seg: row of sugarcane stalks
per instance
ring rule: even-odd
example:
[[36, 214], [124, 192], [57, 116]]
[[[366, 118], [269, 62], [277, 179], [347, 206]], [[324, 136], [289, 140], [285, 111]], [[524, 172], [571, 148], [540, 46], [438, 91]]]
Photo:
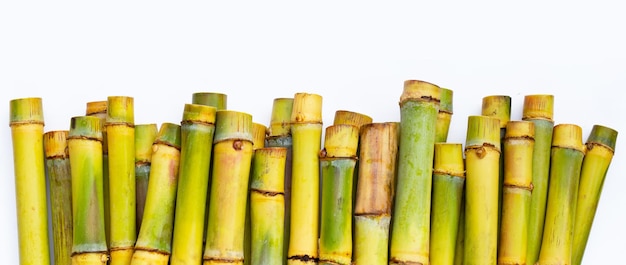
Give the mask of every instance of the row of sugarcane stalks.
[[9, 101], [14, 156], [20, 264], [50, 264], [46, 178], [49, 184], [55, 264], [423, 264], [580, 264], [602, 189], [603, 182], [614, 152], [618, 131], [596, 124], [583, 145], [581, 127], [573, 124], [553, 124], [553, 95], [525, 95], [522, 120], [510, 120], [511, 99], [507, 96], [483, 97], [482, 114], [469, 116], [465, 149], [461, 143], [446, 143], [452, 112], [452, 91], [424, 81], [407, 80], [400, 98], [400, 122], [374, 123], [368, 115], [344, 110], [336, 111], [333, 125], [326, 127], [322, 148], [322, 96], [297, 92], [294, 97], [274, 99], [269, 127], [252, 121], [252, 115], [227, 109], [225, 93], [193, 93], [191, 104], [185, 104], [181, 124], [134, 124], [133, 97], [111, 96], [106, 101], [88, 102], [86, 115], [71, 117], [70, 130], [45, 132], [41, 98], [26, 98]]

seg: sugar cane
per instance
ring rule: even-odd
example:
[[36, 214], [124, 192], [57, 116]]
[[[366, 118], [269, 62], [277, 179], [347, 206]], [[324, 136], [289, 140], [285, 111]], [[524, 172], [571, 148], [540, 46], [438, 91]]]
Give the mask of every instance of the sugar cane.
[[319, 153], [321, 146], [322, 122], [322, 97], [316, 94], [302, 93], [296, 93], [294, 97], [291, 119], [291, 129], [293, 145], [291, 195], [291, 224], [289, 237], [288, 258], [288, 264], [316, 264], [318, 256], [319, 214], [319, 186], [320, 182], [319, 169]]
[[151, 148], [155, 152], [150, 152], [151, 160], [151, 168], [149, 172], [149, 184], [147, 188], [144, 216], [142, 221], [131, 264], [134, 265], [167, 265], [170, 257], [173, 228], [176, 194], [177, 190], [180, 156], [180, 144], [181, 140], [180, 125], [169, 123], [163, 123], [155, 139]]
[[136, 228], [136, 192], [135, 169], [135, 140], [134, 117], [134, 101], [132, 97], [120, 96], [108, 96], [106, 125], [109, 159], [109, 182], [110, 218], [110, 245], [111, 265], [126, 265], [130, 264], [137, 235]]
[[459, 216], [459, 224], [457, 232], [457, 237], [455, 245], [455, 249], [454, 260], [453, 265], [460, 265], [464, 264], [464, 258], [465, 236], [465, 187], [463, 193], [461, 200], [461, 206]]
[[600, 125], [594, 125], [586, 143], [586, 153], [583, 161], [580, 180], [577, 203], [574, 231], [572, 264], [577, 265], [581, 264], [589, 235], [600, 198], [605, 178], [614, 154], [618, 132], [611, 128]]
[[461, 209], [462, 197], [465, 180], [465, 175], [462, 144], [458, 143], [435, 143], [433, 175], [432, 207], [431, 212], [430, 257], [431, 264], [452, 265], [454, 261], [455, 250], [456, 246], [459, 223], [459, 216]]
[[50, 264], [50, 258], [48, 238], [48, 216], [46, 198], [46, 186], [44, 162], [43, 134], [44, 122], [42, 102], [41, 98], [23, 98], [11, 100], [9, 114], [12, 139], [16, 198], [19, 253], [20, 265], [43, 264]]
[[397, 191], [395, 200], [390, 248], [390, 264], [402, 264], [406, 263], [429, 264], [430, 211], [431, 205], [432, 172], [436, 126], [436, 121], [439, 108], [440, 88], [434, 84], [417, 80], [407, 80], [404, 84], [404, 90], [400, 99], [400, 143], [398, 157]]
[[438, 112], [436, 126], [436, 138], [435, 142], [446, 142], [448, 137], [449, 129], [453, 112], [453, 91], [449, 89], [445, 88], [441, 88], [440, 103], [440, 108]]
[[106, 264], [108, 259], [108, 250], [105, 237], [104, 203], [103, 189], [102, 136], [101, 129], [103, 125], [100, 118], [91, 116], [78, 116], [72, 118], [68, 138], [68, 146], [72, 180], [73, 236], [72, 265], [85, 265]]
[[152, 148], [153, 143], [158, 133], [156, 124], [139, 124], [135, 126], [135, 163], [136, 197], [136, 230], [139, 231], [141, 225], [144, 212], [151, 166]]
[[554, 123], [553, 120], [553, 107], [554, 97], [551, 95], [528, 95], [524, 97], [522, 120], [534, 122], [535, 131], [535, 144], [533, 152], [533, 176], [532, 178], [533, 190], [531, 194], [531, 200], [530, 211], [528, 219], [528, 231], [527, 264], [535, 264], [539, 256], [542, 241], [548, 191], [551, 147]]
[[244, 264], [244, 239], [246, 204], [248, 193], [248, 186], [252, 154], [252, 116], [246, 113], [234, 111], [223, 110], [216, 113], [216, 125], [213, 150], [214, 152], [210, 196], [209, 217], [208, 222], [206, 244], [203, 257], [203, 265], [216, 264]]
[[283, 243], [283, 264], [287, 264], [287, 255], [289, 240], [290, 229], [291, 191], [292, 156], [292, 147], [291, 124], [290, 120], [293, 104], [293, 98], [275, 98], [273, 101], [270, 121], [270, 125], [268, 129], [268, 135], [266, 138], [266, 147], [283, 147], [287, 149], [284, 173], [284, 230], [283, 234], [284, 238]]
[[267, 147], [256, 150], [253, 158], [252, 171], [250, 179], [251, 247], [250, 264], [258, 265], [283, 264], [284, 260], [284, 222], [283, 222], [285, 209], [284, 200], [284, 184], [285, 164], [287, 156], [287, 148], [283, 147]]
[[497, 259], [498, 199], [500, 148], [500, 121], [496, 118], [484, 116], [469, 116], [465, 150], [466, 160], [465, 234], [464, 259], [464, 265], [471, 265], [496, 264]]
[[504, 166], [504, 170], [502, 206], [501, 228], [498, 252], [498, 264], [504, 265], [515, 264], [526, 264], [527, 246], [527, 224], [532, 188], [532, 162], [534, 143], [534, 123], [527, 121], [511, 121], [507, 124], [503, 147]]
[[359, 138], [359, 155], [360, 161], [354, 215], [354, 227], [353, 260], [356, 265], [383, 265], [388, 263], [389, 233], [395, 185], [397, 153], [398, 149], [399, 123], [392, 122], [373, 123], [362, 126]]
[[174, 227], [171, 260], [171, 265], [186, 264], [202, 264], [202, 248], [206, 206], [212, 145], [215, 128], [215, 118], [216, 108], [209, 106], [190, 104], [185, 104], [181, 126], [181, 153], [179, 169], [179, 179], [177, 191]]
[[356, 126], [360, 128], [363, 125], [371, 123], [373, 121], [371, 117], [367, 115], [361, 113], [345, 110], [337, 110], [334, 117], [333, 125], [346, 124]]
[[68, 139], [69, 131], [64, 130], [46, 132], [43, 136], [44, 149], [46, 160], [46, 169], [49, 185], [51, 214], [54, 258], [54, 264], [71, 264], [72, 242], [73, 233], [72, 214], [72, 194], [70, 165], [68, 148]]
[[[249, 192], [246, 202], [245, 224], [244, 239], [244, 264], [251, 264], [251, 227], [250, 198], [251, 194]], [[267, 127], [264, 125], [259, 123], [253, 122], [252, 127], [252, 146], [253, 152], [252, 157], [252, 161], [254, 161], [254, 157], [257, 149], [263, 148], [265, 144], [265, 140], [267, 132]], [[252, 165], [250, 174], [252, 174]], [[248, 183], [250, 184], [250, 180]]]
[[356, 165], [356, 160], [359, 132], [359, 127], [346, 124], [327, 126], [325, 137], [324, 148], [320, 153], [320, 162], [322, 181], [322, 189], [320, 215], [321, 215], [319, 249], [319, 264], [325, 264], [350, 265], [352, 258], [352, 194], [354, 170]]
[[227, 110], [227, 95], [222, 93], [214, 92], [197, 92], [192, 94], [192, 104], [211, 106], [216, 108], [216, 110]]
[[543, 237], [540, 253], [537, 265], [568, 264], [572, 264], [572, 255], [574, 224], [580, 173], [585, 150], [582, 141], [582, 128], [573, 124], [559, 124], [554, 127], [552, 142], [551, 162], [550, 171], [550, 179]]

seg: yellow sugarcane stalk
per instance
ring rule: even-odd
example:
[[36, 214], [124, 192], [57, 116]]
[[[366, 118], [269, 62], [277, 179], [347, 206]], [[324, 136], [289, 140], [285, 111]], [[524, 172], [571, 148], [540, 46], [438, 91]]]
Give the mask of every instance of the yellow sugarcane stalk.
[[287, 153], [287, 148], [283, 147], [268, 147], [255, 150], [252, 167], [252, 173], [250, 177], [250, 199], [251, 233], [251, 248], [250, 263], [256, 265], [261, 265], [282, 264], [285, 259], [283, 243], [284, 241], [284, 221], [283, 223], [285, 209], [284, 200], [284, 183], [285, 165]]
[[136, 203], [136, 230], [139, 231], [142, 221], [144, 211], [149, 179], [151, 167], [152, 147], [154, 141], [158, 133], [157, 126], [156, 124], [139, 124], [135, 126], [135, 159]]
[[436, 138], [435, 142], [446, 142], [448, 136], [451, 119], [453, 112], [453, 91], [449, 89], [445, 88], [441, 88], [440, 103], [440, 108], [438, 112], [437, 118], [436, 129]]
[[336, 110], [334, 118], [333, 125], [346, 124], [356, 126], [360, 128], [363, 125], [367, 124], [372, 123], [373, 119], [369, 116], [361, 113], [345, 110]]
[[12, 137], [15, 180], [17, 215], [20, 265], [43, 264], [50, 264], [50, 258], [48, 238], [48, 220], [46, 198], [46, 189], [44, 164], [43, 131], [44, 123], [42, 102], [41, 98], [23, 98], [10, 100], [10, 124]]
[[532, 161], [534, 145], [534, 123], [527, 121], [511, 121], [507, 124], [504, 142], [504, 176], [502, 204], [501, 228], [498, 252], [498, 264], [503, 265], [526, 264], [527, 246], [527, 225], [532, 187]]
[[614, 154], [618, 131], [601, 125], [594, 125], [586, 143], [586, 152], [582, 165], [575, 220], [572, 264], [577, 265], [581, 264], [583, 256], [594, 218], [601, 194], [605, 178], [612, 159]]
[[43, 139], [46, 161], [46, 170], [49, 183], [52, 226], [53, 236], [54, 264], [70, 264], [71, 262], [73, 228], [72, 219], [72, 201], [70, 164], [67, 139], [69, 132], [68, 130], [46, 132]]
[[552, 141], [552, 146], [550, 172], [550, 179], [543, 237], [540, 254], [537, 265], [571, 264], [572, 256], [574, 222], [581, 167], [584, 155], [584, 146], [582, 143], [582, 128], [573, 124], [560, 124], [555, 126]]
[[246, 207], [246, 203], [248, 195], [248, 185], [252, 155], [252, 116], [246, 113], [234, 111], [223, 110], [217, 112], [215, 130], [213, 163], [210, 196], [209, 217], [208, 222], [206, 244], [203, 257], [203, 265], [216, 264], [244, 264], [244, 238]]
[[[251, 194], [248, 194], [248, 198], [246, 202], [245, 226], [244, 237], [244, 264], [251, 264], [251, 221], [250, 204], [251, 200], [250, 198]], [[252, 127], [252, 144], [253, 153], [252, 160], [254, 160], [255, 152], [258, 149], [263, 148], [265, 144], [265, 140], [267, 133], [267, 127], [262, 124], [253, 122]], [[252, 174], [252, 171], [249, 173]]]
[[466, 160], [466, 179], [465, 230], [464, 265], [475, 265], [496, 264], [497, 256], [498, 202], [500, 147], [500, 124], [499, 119], [485, 116], [469, 116], [465, 150]]
[[319, 197], [320, 187], [319, 158], [318, 154], [321, 147], [322, 121], [322, 99], [320, 95], [304, 93], [296, 93], [294, 97], [291, 119], [291, 130], [293, 142], [291, 201], [291, 223], [288, 252], [288, 264], [315, 264], [318, 257], [319, 213]]

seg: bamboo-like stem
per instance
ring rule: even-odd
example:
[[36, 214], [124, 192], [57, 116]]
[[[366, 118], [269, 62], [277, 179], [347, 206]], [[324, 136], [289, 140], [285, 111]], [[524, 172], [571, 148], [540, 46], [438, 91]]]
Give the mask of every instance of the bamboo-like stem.
[[54, 264], [71, 264], [72, 242], [73, 231], [72, 216], [72, 201], [71, 172], [67, 140], [69, 132], [68, 130], [46, 132], [43, 136], [43, 141], [46, 160], [46, 170], [49, 183], [50, 198], [53, 239], [54, 260]]
[[440, 108], [438, 112], [436, 124], [436, 138], [435, 142], [446, 142], [447, 140], [452, 114], [453, 116], [453, 91], [449, 89], [445, 88], [441, 88], [440, 104]]
[[436, 121], [439, 108], [440, 88], [433, 84], [416, 80], [409, 80], [404, 82], [404, 90], [400, 99], [400, 112], [401, 116], [399, 156], [398, 161], [397, 191], [394, 209], [394, 217], [392, 226], [390, 250], [390, 264], [402, 264], [406, 263], [429, 264], [430, 213], [431, 205], [432, 172], [436, 126]]
[[284, 230], [283, 234], [284, 238], [283, 243], [283, 264], [287, 264], [287, 255], [289, 243], [290, 226], [291, 196], [292, 153], [291, 118], [293, 103], [293, 98], [276, 98], [273, 102], [269, 130], [265, 145], [268, 147], [283, 147], [287, 149], [284, 173]]
[[151, 160], [150, 180], [146, 195], [145, 211], [131, 263], [133, 265], [167, 265], [171, 251], [171, 244], [178, 179], [180, 156], [180, 144], [181, 140], [180, 125], [169, 123], [163, 123], [152, 145]]
[[288, 264], [315, 264], [318, 257], [319, 213], [319, 195], [320, 187], [319, 158], [318, 154], [321, 147], [322, 121], [322, 97], [316, 94], [296, 93], [294, 97], [291, 119], [291, 129], [293, 144], [291, 196], [291, 224], [289, 237], [288, 258]]
[[461, 208], [463, 189], [465, 181], [465, 175], [462, 144], [458, 143], [435, 143], [433, 181], [431, 223], [430, 248], [430, 264], [452, 265], [454, 261], [455, 250], [459, 225], [459, 216]]
[[354, 233], [353, 260], [356, 265], [380, 265], [387, 264], [388, 260], [389, 232], [394, 195], [399, 132], [399, 123], [388, 122], [386, 123], [373, 123], [361, 126], [359, 141], [359, 156], [360, 160], [354, 215]]
[[134, 98], [124, 96], [109, 96], [108, 101], [107, 118], [105, 123], [107, 134], [109, 157], [109, 180], [110, 222], [110, 245], [111, 265], [126, 265], [130, 264], [137, 235], [136, 228], [136, 192], [135, 169], [135, 140], [134, 117]]
[[359, 128], [363, 125], [367, 124], [372, 123], [373, 119], [369, 116], [364, 114], [346, 110], [336, 110], [334, 118], [333, 125], [346, 124], [355, 126]]
[[496, 264], [497, 258], [498, 199], [500, 148], [500, 124], [499, 119], [485, 116], [469, 116], [465, 151], [466, 159], [466, 188], [464, 265]]
[[[251, 195], [252, 194], [248, 193], [246, 203], [245, 223], [244, 240], [244, 264], [251, 264], [251, 215], [250, 211]], [[265, 140], [267, 133], [267, 127], [262, 124], [253, 122], [252, 127], [252, 146], [253, 152], [252, 157], [252, 161], [254, 161], [254, 157], [257, 149], [263, 148], [265, 144]], [[251, 170], [250, 175], [254, 174], [252, 173], [253, 168], [251, 165]], [[251, 185], [250, 180], [248, 185]], [[249, 190], [252, 187], [248, 187]]]
[[321, 214], [319, 249], [319, 264], [326, 264], [347, 265], [351, 264], [352, 250], [352, 197], [353, 181], [359, 135], [359, 127], [346, 124], [340, 124], [327, 127], [325, 137], [324, 148], [320, 153], [320, 162], [322, 182], [322, 190], [320, 216]]
[[534, 145], [534, 123], [527, 121], [510, 121], [507, 125], [503, 151], [504, 163], [504, 176], [503, 183], [502, 212], [498, 253], [498, 265], [505, 265], [526, 264], [527, 246], [527, 225], [532, 187], [532, 161]]
[[107, 247], [105, 235], [103, 184], [102, 174], [103, 170], [102, 155], [102, 124], [100, 118], [89, 116], [72, 117], [68, 140], [68, 147], [71, 167], [72, 185], [73, 231], [72, 265], [107, 264]]
[[10, 100], [10, 124], [12, 137], [15, 180], [19, 252], [20, 264], [26, 265], [35, 264], [50, 264], [50, 258], [48, 238], [48, 217], [46, 195], [46, 187], [44, 161], [43, 134], [44, 123], [42, 102], [41, 98], [23, 98]]
[[579, 180], [584, 153], [584, 146], [582, 143], [582, 131], [581, 127], [571, 124], [560, 124], [554, 127], [551, 156], [550, 177], [543, 238], [539, 257], [537, 265], [571, 264], [573, 241], [574, 222], [577, 200], [577, 195], [579, 187]]
[[[109, 166], [108, 157], [108, 144], [106, 130], [106, 126], [102, 126], [102, 131], [103, 169], [103, 181], [104, 203], [105, 231], [106, 236], [107, 246], [110, 246], [110, 220], [109, 177], [108, 170]], [[86, 116], [94, 116], [100, 118], [102, 125], [106, 123], [108, 103], [105, 99], [105, 101], [97, 101], [87, 102], [86, 107]]]
[[465, 235], [465, 187], [463, 188], [461, 199], [461, 204], [459, 216], [459, 224], [457, 232], [457, 237], [455, 245], [455, 249], [454, 260], [453, 265], [464, 265], [464, 257]]
[[246, 203], [248, 195], [248, 185], [252, 155], [252, 116], [247, 113], [223, 110], [216, 113], [216, 125], [213, 151], [214, 149], [210, 197], [209, 214], [206, 243], [203, 258], [205, 265], [214, 264], [244, 264], [244, 238], [246, 207]]
[[526, 95], [524, 100], [522, 120], [529, 121], [535, 123], [535, 144], [533, 152], [533, 176], [532, 178], [533, 190], [531, 194], [531, 200], [530, 211], [528, 219], [528, 231], [527, 264], [535, 264], [539, 256], [543, 235], [547, 196], [548, 192], [551, 147], [554, 123], [553, 120], [553, 107], [554, 97], [551, 95]]
[[215, 128], [215, 118], [216, 108], [209, 106], [190, 104], [185, 104], [181, 125], [181, 153], [179, 169], [179, 179], [177, 191], [174, 227], [171, 260], [171, 265], [188, 264], [202, 264], [202, 247], [208, 186], [212, 144]]
[[216, 108], [216, 110], [227, 110], [227, 95], [222, 93], [212, 92], [197, 92], [192, 94], [192, 104], [211, 106]]
[[582, 260], [601, 194], [606, 175], [614, 154], [618, 132], [614, 129], [599, 125], [594, 125], [586, 143], [586, 152], [582, 165], [576, 212], [574, 232], [572, 264], [577, 265], [581, 264]]
[[157, 136], [158, 132], [156, 124], [139, 124], [135, 126], [135, 153], [136, 197], [136, 230], [139, 232], [144, 212], [146, 196], [147, 196], [148, 185], [151, 167], [152, 146]]
[[250, 263], [258, 265], [283, 264], [284, 260], [284, 221], [283, 223], [285, 209], [284, 200], [284, 183], [285, 165], [287, 154], [287, 148], [281, 147], [269, 147], [257, 149], [254, 155], [250, 180], [251, 250]]

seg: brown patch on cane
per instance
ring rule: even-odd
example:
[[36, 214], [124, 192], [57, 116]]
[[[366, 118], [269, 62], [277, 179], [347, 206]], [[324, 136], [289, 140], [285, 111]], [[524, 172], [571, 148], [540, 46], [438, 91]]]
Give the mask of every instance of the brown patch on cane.
[[238, 151], [241, 150], [242, 150], [243, 144], [244, 143], [240, 140], [235, 140], [233, 143], [233, 149]]

